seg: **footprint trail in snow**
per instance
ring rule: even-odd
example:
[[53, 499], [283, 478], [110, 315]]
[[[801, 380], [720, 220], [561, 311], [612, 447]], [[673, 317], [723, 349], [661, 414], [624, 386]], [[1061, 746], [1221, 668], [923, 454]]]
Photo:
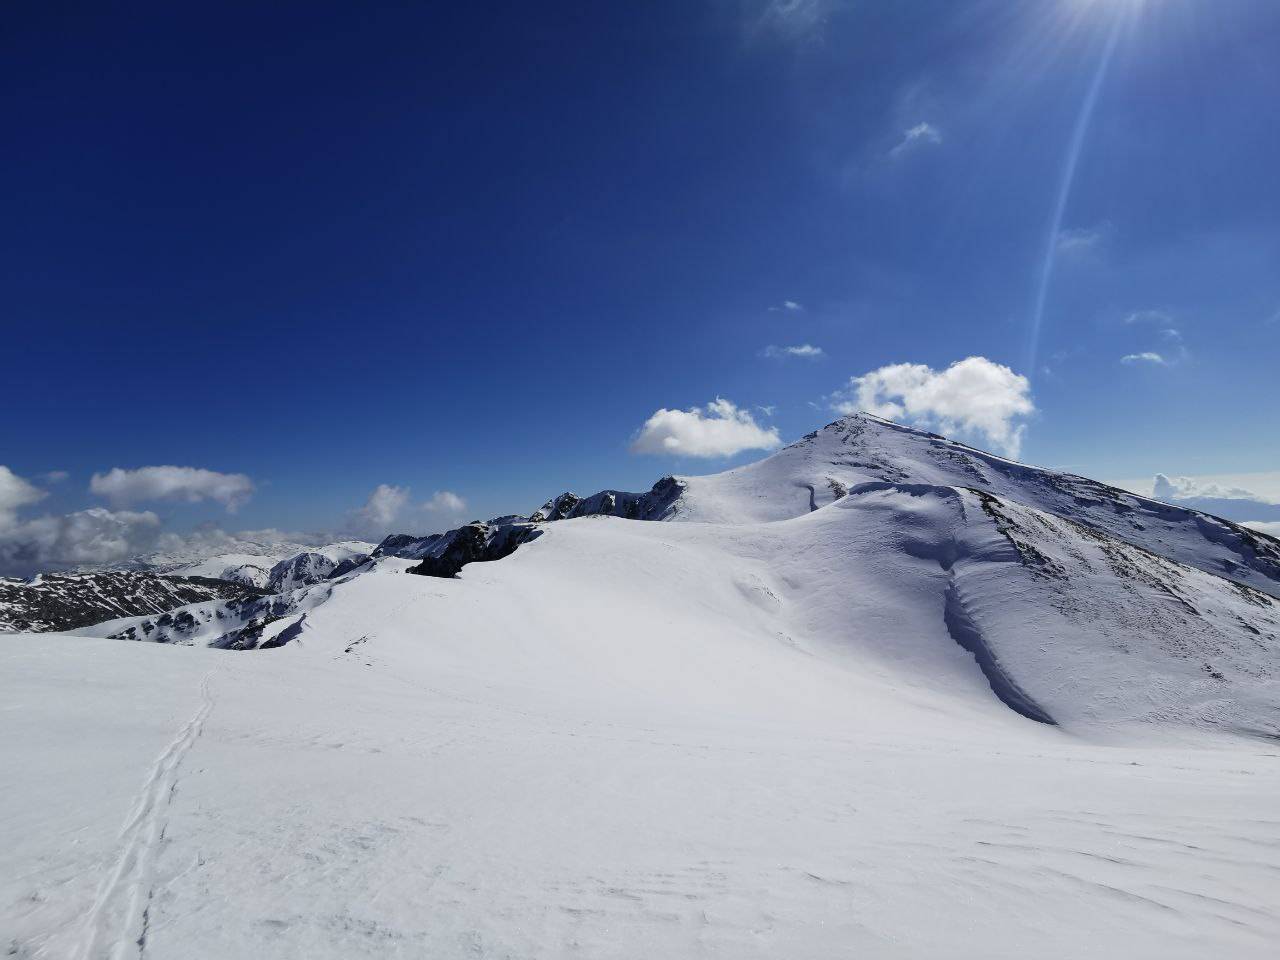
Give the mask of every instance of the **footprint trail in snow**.
[[79, 956], [80, 960], [120, 960], [132, 956], [141, 957], [145, 952], [150, 903], [153, 893], [154, 863], [164, 839], [169, 807], [176, 787], [182, 762], [199, 737], [214, 705], [211, 683], [214, 671], [209, 671], [200, 683], [200, 707], [155, 762], [121, 833], [120, 851], [98, 894], [87, 918]]

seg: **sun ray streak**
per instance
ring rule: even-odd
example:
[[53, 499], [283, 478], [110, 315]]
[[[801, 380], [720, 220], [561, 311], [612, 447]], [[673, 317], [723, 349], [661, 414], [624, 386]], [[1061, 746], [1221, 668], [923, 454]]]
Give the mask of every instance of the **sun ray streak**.
[[1025, 372], [1032, 377], [1035, 372], [1047, 295], [1052, 280], [1056, 250], [1078, 163], [1096, 104], [1121, 32], [1122, 18], [1116, 15], [1076, 119], [1060, 177], [1033, 309], [1028, 360]]

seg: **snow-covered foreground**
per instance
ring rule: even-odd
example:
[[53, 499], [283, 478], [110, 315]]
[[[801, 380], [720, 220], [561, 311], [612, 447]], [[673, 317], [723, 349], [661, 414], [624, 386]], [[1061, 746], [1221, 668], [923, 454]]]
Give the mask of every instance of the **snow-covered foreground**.
[[[1272, 957], [1280, 933], [1280, 747], [1272, 738], [1227, 734], [1273, 721], [1269, 648], [1249, 658], [1212, 633], [1219, 679], [1159, 648], [1116, 652], [1112, 636], [1081, 631], [1089, 617], [1116, 624], [1119, 606], [1158, 618], [1182, 602], [1156, 585], [1119, 598], [1029, 573], [989, 534], [995, 522], [946, 493], [873, 489], [803, 517], [759, 525], [657, 524], [593, 517], [558, 522], [506, 560], [468, 565], [457, 581], [410, 576], [394, 557], [334, 586], [328, 601], [307, 611], [297, 638], [281, 649], [238, 652], [43, 634], [0, 638], [0, 754], [7, 781], [0, 801], [0, 942], [16, 957], [797, 957]], [[1011, 682], [1059, 721], [1041, 724], [1012, 711], [948, 628], [947, 600], [960, 587]], [[1234, 590], [1194, 581], [1206, 630], [1236, 612]], [[1033, 622], [1000, 615], [1030, 593]], [[1060, 610], [1042, 605], [1035, 590], [1064, 597]], [[1211, 683], [1229, 684], [1233, 696], [1213, 701]]]

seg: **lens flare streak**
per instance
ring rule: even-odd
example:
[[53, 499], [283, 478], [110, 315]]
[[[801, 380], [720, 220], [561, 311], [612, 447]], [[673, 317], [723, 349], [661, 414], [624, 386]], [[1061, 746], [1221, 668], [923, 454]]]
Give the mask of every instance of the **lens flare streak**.
[[1067, 151], [1057, 192], [1033, 309], [1028, 362], [1025, 369], [1029, 375], [1034, 375], [1048, 291], [1051, 284], [1057, 246], [1078, 163], [1099, 95], [1120, 36], [1123, 18], [1116, 16], [1108, 35], [1105, 45], [1076, 119]]

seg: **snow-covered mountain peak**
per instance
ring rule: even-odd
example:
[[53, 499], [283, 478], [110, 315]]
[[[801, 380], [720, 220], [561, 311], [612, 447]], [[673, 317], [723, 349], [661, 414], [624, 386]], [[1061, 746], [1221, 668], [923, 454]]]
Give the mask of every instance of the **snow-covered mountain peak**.
[[341, 541], [303, 552], [287, 558], [272, 566], [268, 573], [267, 589], [274, 593], [286, 592], [341, 575], [355, 568], [368, 559], [375, 548], [374, 544], [362, 541]]
[[763, 460], [711, 476], [680, 478], [684, 488], [670, 519], [722, 523], [748, 523], [786, 520], [834, 503], [859, 484], [874, 482], [944, 486], [981, 491], [1083, 524], [1160, 555], [1280, 597], [1280, 541], [1213, 516], [1136, 495], [1087, 478], [1020, 463], [928, 432], [860, 413], [838, 419]]
[[529, 518], [532, 522], [543, 522], [566, 519], [571, 516], [574, 509], [581, 502], [582, 498], [571, 492], [567, 491], [549, 500], [540, 508], [532, 513]]

